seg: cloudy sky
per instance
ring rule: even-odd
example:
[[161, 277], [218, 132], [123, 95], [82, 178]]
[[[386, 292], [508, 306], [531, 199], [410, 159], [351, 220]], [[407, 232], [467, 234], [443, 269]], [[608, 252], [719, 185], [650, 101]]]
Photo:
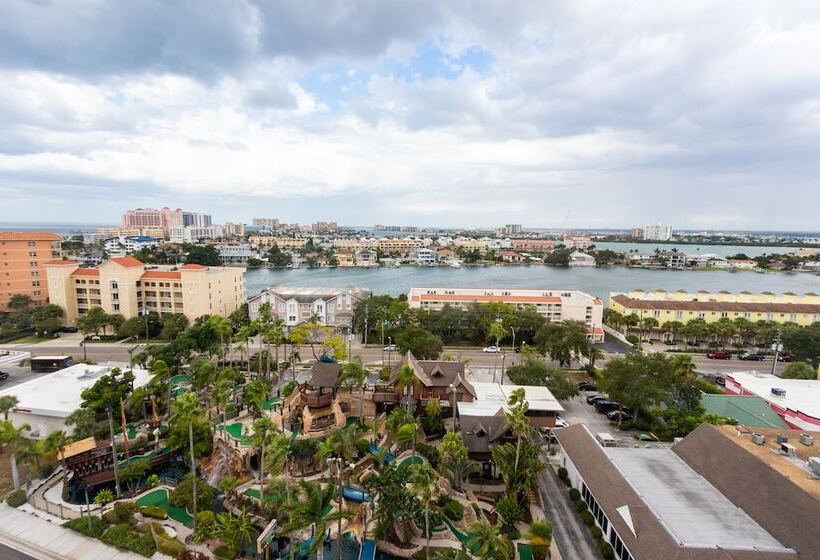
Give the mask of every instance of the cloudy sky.
[[0, 28], [0, 221], [117, 222], [124, 208], [169, 206], [211, 212], [217, 221], [236, 221], [264, 215], [290, 222], [333, 220], [346, 224], [390, 223], [457, 226], [490, 226], [512, 222], [534, 227], [625, 227], [662, 222], [685, 228], [819, 230], [820, 224], [820, 6], [817, 1], [654, 2], [436, 1], [281, 1], [219, 0], [105, 2], [101, 0], [2, 2]]

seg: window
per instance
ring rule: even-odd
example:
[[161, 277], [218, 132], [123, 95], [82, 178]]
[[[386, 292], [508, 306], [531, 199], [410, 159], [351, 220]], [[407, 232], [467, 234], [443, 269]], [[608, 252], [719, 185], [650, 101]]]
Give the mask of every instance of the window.
[[706, 312], [698, 312], [698, 318], [701, 319], [705, 319], [706, 314], [704, 313]]
[[676, 311], [675, 314], [675, 318], [678, 319], [682, 319], [683, 317], [683, 312], [681, 311]]
[[32, 281], [32, 286], [35, 287], [39, 287], [40, 285], [40, 281]]
[[29, 257], [36, 257], [37, 255], [38, 254], [34, 251], [29, 251], [28, 254]]

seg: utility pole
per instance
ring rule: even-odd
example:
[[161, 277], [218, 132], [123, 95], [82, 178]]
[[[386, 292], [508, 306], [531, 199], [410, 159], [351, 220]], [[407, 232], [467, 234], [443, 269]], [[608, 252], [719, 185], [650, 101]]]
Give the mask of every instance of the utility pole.
[[370, 303], [366, 302], [365, 309], [365, 321], [364, 342], [364, 346], [367, 346], [368, 329], [369, 319], [369, 304]]
[[783, 345], [781, 341], [781, 332], [778, 328], [777, 334], [770, 348], [774, 351], [773, 363], [771, 373], [774, 377], [776, 374], [776, 369], [778, 358], [780, 353], [783, 349]]
[[110, 406], [108, 406], [107, 411], [111, 441], [111, 446], [113, 463], [113, 469], [115, 480], [116, 497], [119, 498], [121, 493], [119, 481], [118, 465], [118, 461], [116, 449], [113, 425], [112, 410]]

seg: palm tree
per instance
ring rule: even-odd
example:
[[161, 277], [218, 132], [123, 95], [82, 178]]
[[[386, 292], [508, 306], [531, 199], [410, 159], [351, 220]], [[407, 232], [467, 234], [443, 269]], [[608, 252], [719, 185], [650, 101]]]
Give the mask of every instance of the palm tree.
[[4, 420], [7, 421], [9, 412], [16, 407], [19, 402], [16, 396], [9, 395], [5, 395], [0, 398], [0, 410], [3, 414]]
[[418, 438], [418, 434], [420, 426], [417, 420], [414, 418], [411, 420], [406, 422], [400, 426], [396, 433], [396, 442], [402, 445], [412, 444], [412, 455], [415, 459], [416, 451], [416, 443]]
[[471, 475], [480, 471], [479, 464], [473, 460], [465, 457], [463, 458], [456, 458], [442, 463], [442, 467], [445, 472], [453, 483], [454, 489], [461, 491], [463, 482]]
[[412, 389], [413, 389], [422, 383], [408, 363], [405, 363], [399, 370], [396, 375], [395, 382], [398, 390], [405, 395], [405, 409], [409, 409], [411, 402]]
[[363, 434], [364, 428], [358, 423], [353, 423], [339, 430], [335, 433], [336, 447], [338, 453], [349, 462], [353, 461], [357, 452], [356, 444]]
[[64, 455], [65, 448], [71, 440], [63, 430], [53, 432], [47, 436], [45, 443], [46, 449], [52, 452], [56, 452], [59, 459], [60, 459], [63, 469], [63, 481], [64, 487], [66, 487], [67, 479], [67, 472]]
[[351, 513], [340, 508], [335, 511], [328, 512], [333, 506], [333, 502], [338, 490], [335, 482], [330, 482], [325, 488], [318, 482], [309, 482], [303, 479], [299, 483], [299, 491], [301, 499], [289, 509], [289, 519], [283, 528], [284, 533], [291, 533], [312, 527], [312, 541], [308, 549], [309, 555], [315, 555], [317, 560], [323, 560], [324, 544], [324, 537], [332, 522], [351, 517]]
[[596, 361], [605, 357], [605, 355], [603, 351], [592, 344], [588, 343], [584, 349], [583, 353], [588, 360], [589, 366], [591, 370], [594, 369]]
[[421, 501], [425, 522], [426, 554], [427, 560], [430, 560], [430, 537], [429, 514], [434, 501], [438, 498], [439, 488], [437, 484], [436, 475], [432, 468], [428, 463], [414, 466], [410, 476], [411, 487]]
[[253, 428], [253, 434], [250, 439], [254, 445], [261, 448], [259, 466], [260, 503], [264, 504], [264, 497], [265, 457], [266, 446], [270, 443], [276, 428], [270, 418], [264, 416], [254, 421]]
[[667, 321], [662, 324], [661, 328], [669, 335], [669, 342], [674, 342], [676, 336], [681, 330], [684, 326], [682, 322], [678, 321]]
[[552, 541], [552, 528], [550, 523], [544, 520], [535, 520], [531, 525], [526, 537], [528, 541], [533, 548], [534, 555], [537, 560], [543, 560], [546, 556]]
[[226, 317], [218, 315], [212, 315], [208, 318], [208, 322], [219, 335], [220, 340], [219, 351], [219, 356], [224, 357], [226, 353], [225, 348], [226, 347], [225, 340], [230, 336], [232, 329], [231, 321]]
[[176, 400], [173, 404], [173, 408], [170, 420], [172, 424], [178, 423], [183, 425], [187, 424], [189, 439], [192, 484], [193, 524], [193, 528], [196, 529], [197, 505], [197, 497], [196, 462], [194, 447], [193, 424], [202, 419], [203, 412], [195, 393], [191, 392], [183, 395]]
[[[279, 370], [279, 348], [285, 339], [284, 329], [280, 321], [276, 321], [265, 328], [263, 332], [263, 337], [268, 347], [268, 359], [270, 356], [270, 345], [272, 344], [275, 349], [275, 354], [274, 363], [277, 374]], [[277, 376], [277, 381], [279, 377]]]
[[243, 544], [250, 542], [254, 539], [256, 532], [253, 519], [248, 513], [243, 510], [239, 514], [223, 513], [217, 514], [217, 522], [218, 526], [217, 533], [220, 540], [235, 552], [239, 552], [239, 550]]
[[513, 544], [501, 532], [501, 525], [494, 525], [484, 518], [480, 518], [469, 526], [467, 530], [468, 539], [465, 543], [468, 548], [477, 556], [483, 560], [512, 560], [513, 556]]
[[[268, 458], [268, 467], [272, 473], [284, 475], [287, 499], [287, 506], [288, 512], [292, 507], [291, 482], [291, 478], [287, 470], [287, 462], [292, 446], [292, 442], [291, 438], [281, 433], [274, 436], [270, 444], [270, 450]], [[293, 558], [294, 551], [292, 545], [290, 548], [290, 558]]]
[[246, 371], [250, 372], [250, 349], [249, 344], [251, 329], [250, 325], [244, 325], [239, 328], [235, 335], [235, 339], [240, 351], [240, 359], [247, 351]]
[[339, 380], [339, 384], [343, 386], [354, 387], [359, 387], [359, 418], [363, 421], [363, 401], [364, 389], [367, 378], [367, 372], [363, 365], [361, 358], [357, 356], [351, 359], [348, 363], [343, 366]]
[[17, 453], [22, 450], [26, 443], [24, 433], [30, 431], [30, 427], [27, 423], [15, 428], [11, 421], [5, 420], [0, 423], [0, 443], [9, 453], [13, 487], [15, 491], [20, 489], [20, 485], [19, 474], [17, 462]]
[[528, 404], [525, 398], [525, 390], [520, 388], [513, 391], [508, 400], [508, 409], [505, 414], [508, 424], [512, 432], [517, 438], [515, 463], [514, 467], [517, 471], [519, 462], [521, 441], [522, 437], [529, 432], [531, 428], [526, 413], [528, 409]]

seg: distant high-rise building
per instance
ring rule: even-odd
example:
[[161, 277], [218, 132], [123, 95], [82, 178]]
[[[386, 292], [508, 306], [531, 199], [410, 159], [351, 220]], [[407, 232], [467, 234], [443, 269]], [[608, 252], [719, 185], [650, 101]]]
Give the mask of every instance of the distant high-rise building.
[[641, 228], [632, 228], [630, 231], [630, 237], [634, 238], [635, 239], [641, 239], [643, 238], [644, 230]]
[[174, 210], [166, 207], [161, 209], [141, 208], [126, 211], [122, 217], [122, 229], [149, 228], [160, 228], [167, 234], [172, 227], [181, 226], [208, 227], [212, 225], [212, 219], [210, 215], [196, 212], [188, 212], [178, 208]]
[[643, 235], [643, 240], [666, 241], [671, 240], [672, 232], [672, 225], [664, 225], [658, 224], [656, 225], [648, 225], [644, 228]]
[[183, 212], [183, 226], [191, 226], [204, 228], [212, 225], [212, 219], [210, 215], [196, 212]]
[[252, 218], [252, 225], [257, 226], [263, 226], [272, 231], [274, 231], [280, 228], [280, 223], [279, 219], [269, 218]]
[[226, 222], [224, 225], [224, 234], [227, 236], [236, 236], [240, 237], [245, 235], [245, 228], [244, 224], [240, 223], [234, 223]]
[[338, 228], [336, 222], [317, 222], [311, 225], [311, 231], [318, 233], [329, 233], [336, 232]]
[[512, 235], [519, 234], [523, 231], [522, 224], [506, 224], [502, 230], [503, 235]]

